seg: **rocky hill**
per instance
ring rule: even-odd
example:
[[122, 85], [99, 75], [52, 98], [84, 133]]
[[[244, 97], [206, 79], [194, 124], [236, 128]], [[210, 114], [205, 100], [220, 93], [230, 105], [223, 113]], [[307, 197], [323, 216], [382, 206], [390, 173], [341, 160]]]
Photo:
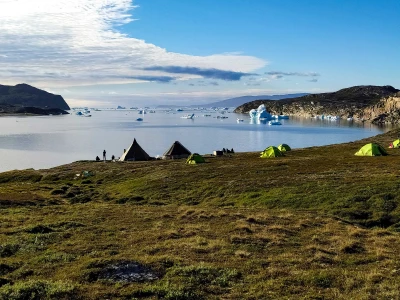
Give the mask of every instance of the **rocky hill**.
[[9, 105], [20, 107], [31, 107], [45, 109], [54, 109], [69, 110], [70, 108], [63, 98], [59, 95], [55, 95], [34, 87], [27, 84], [18, 84], [14, 86], [0, 85], [0, 105], [7, 105], [2, 108], [6, 108], [8, 104]]
[[399, 90], [391, 86], [356, 86], [348, 88], [342, 89], [336, 92], [330, 93], [312, 94], [300, 97], [273, 101], [269, 100], [258, 100], [247, 103], [236, 108], [234, 112], [241, 113], [247, 113], [252, 109], [264, 104], [269, 112], [273, 114], [282, 114], [296, 116], [310, 117], [318, 115], [333, 115], [345, 118], [349, 117], [353, 117], [364, 120], [368, 120], [374, 123], [381, 123], [385, 122], [396, 123], [400, 123], [400, 95]]

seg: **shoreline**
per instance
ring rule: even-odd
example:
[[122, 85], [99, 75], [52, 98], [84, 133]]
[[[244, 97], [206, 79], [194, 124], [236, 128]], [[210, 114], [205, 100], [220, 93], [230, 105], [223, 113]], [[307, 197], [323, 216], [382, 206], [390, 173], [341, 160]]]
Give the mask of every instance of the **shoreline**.
[[[390, 142], [389, 136], [392, 136], [392, 141], [400, 137], [400, 127], [394, 128], [386, 132], [382, 133], [369, 137], [358, 140], [341, 143], [323, 145], [311, 146], [299, 148], [292, 148], [292, 151], [303, 151], [309, 149], [315, 149], [328, 148], [341, 147], [358, 144], [367, 143], [378, 141], [377, 143], [381, 144], [385, 149], [389, 147], [383, 142]], [[153, 159], [146, 161], [122, 161], [114, 160], [116, 161], [108, 160], [105, 162], [102, 160], [98, 161], [94, 160], [88, 160], [86, 159], [73, 161], [69, 163], [62, 164], [47, 168], [41, 168], [37, 169], [33, 168], [19, 169], [14, 169], [2, 171], [1, 170], [0, 174], [3, 173], [15, 171], [23, 171], [27, 170], [42, 171], [50, 170], [64, 167], [64, 166], [84, 164], [90, 163], [94, 163], [99, 165], [112, 163], [117, 164], [133, 164], [138, 163], [143, 164], [167, 162], [184, 162], [186, 159], [156, 159], [154, 156]], [[259, 149], [261, 150], [251, 151], [235, 152], [235, 153], [218, 157], [210, 153], [202, 154], [201, 155], [209, 159], [216, 159], [232, 157], [254, 155], [256, 156], [265, 149]]]
[[[349, 125], [346, 121], [341, 125], [338, 121], [337, 123], [293, 117], [291, 126], [275, 128], [263, 125], [245, 125], [229, 122], [228, 126], [221, 127], [217, 133], [233, 135], [222, 139], [227, 144], [214, 140], [210, 145], [206, 143], [200, 144], [192, 138], [185, 144], [190, 151], [208, 155], [219, 148], [214, 145], [227, 146], [235, 149], [235, 152], [260, 152], [274, 143], [278, 144], [285, 142], [296, 148], [322, 146], [339, 142], [351, 142], [372, 135], [380, 134], [390, 129], [390, 126], [381, 126], [357, 124]], [[74, 128], [76, 123], [94, 124], [94, 137], [100, 136], [99, 132], [98, 119], [84, 120], [72, 118], [56, 118], [39, 120], [29, 119], [23, 116], [2, 119], [5, 126], [15, 126], [15, 134], [26, 132], [33, 137], [38, 136], [32, 140], [19, 135], [3, 136], [5, 142], [12, 143], [19, 146], [12, 150], [13, 146], [6, 146], [1, 152], [6, 161], [2, 166], [2, 172], [18, 169], [26, 169], [33, 168], [38, 170], [52, 168], [82, 160], [95, 160], [96, 148], [78, 145], [72, 146], [75, 151], [67, 152], [61, 151], [60, 156], [53, 150], [61, 147], [49, 148], [55, 140], [41, 133], [47, 131], [57, 137], [61, 137], [70, 141], [76, 140], [82, 133], [77, 134], [68, 130]], [[115, 154], [116, 157], [120, 156], [119, 150], [128, 146], [130, 142], [129, 133], [123, 138], [115, 139], [121, 146], [106, 149], [109, 154]], [[164, 152], [169, 146], [165, 141], [153, 146], [145, 146], [145, 150], [151, 149], [149, 154], [154, 157]], [[39, 138], [44, 144], [40, 147], [31, 147], [29, 142], [33, 142]], [[29, 126], [37, 123], [42, 128], [36, 135]], [[175, 116], [166, 116], [163, 124], [173, 124]], [[300, 133], [301, 138], [295, 137], [292, 145], [290, 135]], [[250, 134], [258, 139], [248, 144]], [[205, 128], [214, 128], [218, 122], [213, 122]], [[57, 130], [52, 130], [52, 127], [46, 128], [51, 124], [57, 124]], [[200, 133], [204, 130], [194, 128], [194, 133]], [[44, 159], [40, 150], [48, 151]], [[203, 119], [201, 124], [208, 124], [209, 120]], [[25, 149], [19, 144], [23, 142], [27, 142]], [[94, 138], [88, 136], [89, 141], [96, 142]], [[236, 126], [244, 126], [246, 130], [242, 130]], [[171, 133], [167, 132], [173, 141], [174, 137]], [[119, 142], [123, 140], [127, 141], [126, 145]], [[62, 127], [62, 135], [57, 135]], [[125, 116], [124, 120], [129, 120], [129, 116]], [[111, 133], [118, 133], [114, 128]], [[99, 143], [102, 152], [103, 145]], [[227, 131], [231, 127], [234, 131]], [[17, 153], [22, 154], [19, 159]], [[17, 120], [22, 123], [13, 123]], [[108, 138], [113, 138], [114, 136], [109, 135]], [[113, 120], [114, 114], [109, 119]]]

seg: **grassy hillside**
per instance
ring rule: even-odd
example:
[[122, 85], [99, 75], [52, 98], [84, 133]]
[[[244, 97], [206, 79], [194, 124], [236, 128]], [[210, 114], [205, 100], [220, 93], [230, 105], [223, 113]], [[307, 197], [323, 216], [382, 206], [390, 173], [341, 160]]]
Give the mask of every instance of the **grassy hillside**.
[[205, 165], [185, 165], [182, 160], [121, 163], [78, 162], [47, 170], [10, 171], [0, 175], [0, 299], [264, 299], [394, 299], [398, 296], [400, 273], [398, 258], [400, 251], [400, 213], [399, 202], [400, 172], [396, 166], [400, 158], [400, 149], [389, 149], [388, 157], [357, 157], [353, 154], [366, 142], [375, 141], [387, 146], [400, 132], [392, 132], [362, 141], [332, 146], [297, 149], [287, 153], [285, 157], [273, 159], [259, 159], [259, 153], [240, 153], [220, 158], [208, 158]]

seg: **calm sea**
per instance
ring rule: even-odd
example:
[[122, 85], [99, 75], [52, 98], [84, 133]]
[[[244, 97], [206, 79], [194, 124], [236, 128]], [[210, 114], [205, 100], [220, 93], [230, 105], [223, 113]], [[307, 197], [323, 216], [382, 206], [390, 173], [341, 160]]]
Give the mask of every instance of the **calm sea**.
[[[124, 149], [128, 148], [135, 137], [146, 152], [152, 156], [162, 155], [174, 141], [178, 140], [192, 152], [204, 154], [224, 148], [233, 148], [236, 152], [251, 151], [261, 151], [270, 145], [276, 145], [286, 143], [295, 148], [323, 145], [352, 141], [378, 134], [390, 128], [381, 128], [368, 124], [352, 122], [293, 118], [288, 120], [282, 120], [282, 126], [270, 126], [266, 124], [251, 124], [249, 116], [230, 113], [223, 114], [229, 118], [223, 119], [216, 118], [221, 113], [215, 112], [195, 112], [195, 119], [184, 119], [180, 117], [186, 115], [190, 111], [172, 112], [158, 111], [145, 114], [143, 123], [135, 120], [140, 116], [137, 111], [123, 110], [91, 111], [92, 117], [79, 117], [74, 114], [62, 116], [24, 117], [0, 117], [0, 171], [31, 168], [39, 169], [52, 167], [80, 160], [87, 160], [94, 159], [98, 155], [101, 159], [103, 150], [107, 150], [107, 159], [113, 155], [117, 157], [121, 156]], [[237, 123], [237, 118], [244, 119], [244, 122]], [[205, 118], [204, 114], [212, 115]]]

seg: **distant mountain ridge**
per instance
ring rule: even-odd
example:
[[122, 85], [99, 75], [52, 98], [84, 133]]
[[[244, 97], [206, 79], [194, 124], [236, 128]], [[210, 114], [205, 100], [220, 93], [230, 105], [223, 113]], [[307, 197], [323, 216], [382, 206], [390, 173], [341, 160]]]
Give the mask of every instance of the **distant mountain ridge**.
[[[271, 95], [246, 96], [243, 96], [232, 98], [227, 99], [211, 103], [203, 104], [199, 104], [189, 105], [189, 107], [237, 107], [248, 102], [255, 100], [263, 99], [266, 100], [276, 100], [302, 96], [310, 94], [308, 93], [298, 93], [296, 94]], [[186, 105], [179, 106], [175, 105], [159, 105], [158, 108], [175, 107], [181, 107]]]
[[294, 94], [272, 95], [268, 95], [248, 96], [244, 96], [232, 98], [216, 102], [200, 105], [192, 105], [190, 106], [212, 107], [236, 107], [248, 102], [251, 101], [263, 99], [266, 100], [277, 100], [290, 98], [299, 97], [306, 95], [308, 95], [308, 93], [296, 93], [298, 94]]
[[236, 108], [234, 112], [239, 113], [246, 113], [262, 104], [266, 106], [267, 111], [273, 114], [282, 114], [296, 116], [312, 117], [318, 115], [333, 115], [343, 117], [355, 117], [364, 120], [368, 120], [374, 123], [400, 123], [400, 95], [399, 90], [391, 86], [377, 86], [367, 85], [365, 86], [355, 86], [342, 89], [336, 92], [329, 93], [311, 94], [300, 97], [271, 101], [259, 100], [246, 103]]
[[53, 109], [70, 110], [70, 108], [63, 98], [62, 96], [53, 94], [26, 84], [18, 84], [14, 86], [0, 85], [0, 105], [3, 105], [6, 109], [7, 105], [19, 107], [27, 107], [45, 109]]

